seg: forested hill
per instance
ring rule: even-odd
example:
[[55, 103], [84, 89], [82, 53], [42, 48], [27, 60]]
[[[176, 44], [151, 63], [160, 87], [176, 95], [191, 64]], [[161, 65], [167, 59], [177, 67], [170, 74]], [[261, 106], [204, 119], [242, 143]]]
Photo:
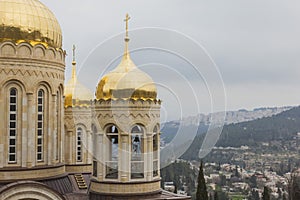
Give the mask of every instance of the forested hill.
[[289, 110], [294, 107], [288, 106], [283, 107], [274, 107], [256, 108], [253, 110], [249, 110], [241, 109], [237, 111], [226, 111], [224, 120], [224, 112], [219, 112], [211, 113], [206, 115], [204, 114], [200, 114], [196, 116], [191, 116], [184, 118], [180, 120], [170, 121], [162, 124], [162, 133], [161, 138], [165, 143], [169, 143], [171, 141], [178, 131], [179, 127], [186, 129], [191, 129], [191, 127], [195, 129], [198, 127], [198, 134], [201, 134], [207, 131], [208, 127], [212, 124], [212, 118], [214, 126], [222, 126], [223, 122], [226, 125], [231, 124], [235, 124], [243, 122], [250, 121], [258, 119], [265, 117], [273, 116], [282, 112]]
[[[255, 146], [259, 143], [263, 142], [267, 142], [277, 140], [289, 140], [296, 136], [297, 133], [300, 132], [300, 107], [296, 107], [289, 110], [276, 115], [270, 117], [266, 117], [258, 119], [251, 121], [228, 125], [224, 126], [222, 133], [216, 145], [220, 147], [239, 147], [243, 145], [251, 146]], [[183, 158], [188, 159], [192, 159], [194, 152], [198, 152], [201, 146], [204, 136], [205, 135], [198, 135], [194, 140], [192, 144], [185, 154], [184, 154]]]
[[267, 117], [259, 119], [252, 121], [246, 122], [230, 125], [225, 126], [223, 130], [220, 138], [216, 146], [221, 146], [225, 147], [229, 146], [234, 147], [239, 147], [242, 145], [247, 145], [251, 146], [256, 144], [256, 142], [265, 142], [273, 140], [279, 140], [283, 139], [285, 140], [290, 139], [298, 133], [296, 132], [300, 132], [300, 107], [296, 107], [292, 109], [271, 117]]

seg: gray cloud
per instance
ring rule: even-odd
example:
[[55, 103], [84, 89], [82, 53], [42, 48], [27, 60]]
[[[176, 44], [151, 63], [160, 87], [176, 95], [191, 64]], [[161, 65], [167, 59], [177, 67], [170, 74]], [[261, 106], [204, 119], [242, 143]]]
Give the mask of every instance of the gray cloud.
[[[110, 60], [121, 54], [123, 50], [122, 40], [116, 40], [112, 46], [107, 46], [106, 50], [94, 58], [90, 58], [87, 62], [83, 62], [95, 46], [110, 37], [124, 31], [124, 24], [123, 19], [127, 11], [132, 17], [129, 28], [158, 27], [176, 30], [193, 38], [204, 46], [218, 66], [224, 79], [228, 100], [228, 109], [249, 108], [261, 106], [294, 105], [300, 103], [300, 98], [297, 91], [300, 84], [300, 69], [299, 65], [300, 45], [299, 37], [300, 33], [300, 15], [299, 11], [300, 2], [296, 0], [285, 1], [277, 0], [228, 0], [224, 1], [218, 0], [205, 1], [193, 0], [188, 1], [170, 0], [161, 1], [157, 0], [147, 1], [136, 0], [118, 1], [91, 0], [81, 1], [77, 0], [51, 1], [42, 0], [56, 15], [62, 27], [64, 36], [64, 47], [69, 53], [74, 42], [78, 47], [78, 62], [81, 67], [94, 69], [95, 83], [99, 79], [101, 68], [109, 63], [100, 63], [98, 59]], [[148, 57], [139, 57], [137, 52], [133, 57], [137, 64], [149, 63], [152, 57], [154, 61], [180, 69], [185, 65], [171, 56], [155, 53], [151, 53]], [[145, 34], [145, 42], [149, 44], [159, 40], [158, 36]], [[194, 58], [200, 55], [192, 51], [194, 48], [186, 49], [182, 44], [182, 51]], [[131, 35], [133, 48], [142, 42], [143, 38], [139, 36], [135, 38]], [[209, 105], [205, 108], [208, 101], [202, 104], [203, 112], [210, 112]], [[67, 72], [69, 77], [71, 60], [70, 55], [67, 59], [68, 68]], [[186, 70], [184, 74], [192, 79], [192, 75]], [[212, 87], [221, 94], [220, 88]], [[204, 89], [199, 85], [199, 90]], [[204, 62], [207, 57], [203, 56]], [[159, 76], [155, 79], [163, 78]], [[199, 78], [199, 82], [204, 81]]]

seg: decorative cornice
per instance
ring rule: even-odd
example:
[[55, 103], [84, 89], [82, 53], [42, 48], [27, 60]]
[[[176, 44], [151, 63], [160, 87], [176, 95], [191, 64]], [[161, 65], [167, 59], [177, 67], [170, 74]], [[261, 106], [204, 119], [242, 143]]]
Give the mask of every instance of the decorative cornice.
[[57, 73], [49, 70], [47, 71], [39, 69], [34, 70], [30, 69], [26, 69], [10, 68], [0, 68], [0, 75], [3, 74], [7, 76], [12, 75], [16, 76], [17, 75], [21, 76], [38, 77], [54, 79], [64, 80], [64, 74], [62, 73]]
[[33, 61], [39, 61], [55, 63], [61, 65], [65, 65], [65, 57], [66, 53], [61, 49], [56, 49], [52, 47], [45, 47], [44, 45], [40, 44], [33, 46], [29, 43], [25, 42], [18, 44], [8, 41], [0, 43], [0, 60], [1, 58], [10, 59], [23, 59], [21, 60], [27, 59]]
[[102, 99], [96, 100], [96, 99], [94, 100], [95, 104], [104, 104], [121, 103], [127, 103], [129, 102], [134, 104], [139, 102], [143, 103], [147, 103], [146, 102], [150, 104], [151, 103], [158, 104], [160, 105], [162, 101], [159, 99], [144, 99], [128, 98], [117, 98], [119, 99], [115, 98], [117, 99]]

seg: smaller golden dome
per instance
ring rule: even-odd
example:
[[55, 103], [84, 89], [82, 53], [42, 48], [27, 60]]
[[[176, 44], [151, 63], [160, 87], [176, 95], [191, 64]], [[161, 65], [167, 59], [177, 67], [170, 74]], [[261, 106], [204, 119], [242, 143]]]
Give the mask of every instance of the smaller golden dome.
[[128, 99], [130, 98], [135, 99], [149, 99], [153, 100], [157, 98], [157, 92], [155, 84], [149, 75], [144, 72], [136, 67], [136, 66], [131, 59], [128, 49], [128, 44], [129, 40], [128, 35], [128, 23], [129, 17], [127, 14], [126, 19], [126, 28], [125, 47], [125, 51], [122, 59], [120, 64], [112, 71], [107, 74], [100, 80], [96, 89], [96, 99], [119, 99], [117, 98]]
[[149, 75], [137, 68], [130, 58], [129, 56], [124, 56], [121, 62], [116, 69], [107, 74], [102, 78], [98, 84], [96, 91], [96, 99], [108, 99], [121, 98], [125, 99], [129, 98], [138, 99], [156, 99], [157, 93], [155, 84]]
[[72, 76], [65, 86], [64, 97], [65, 95], [65, 107], [74, 106], [88, 106], [90, 105], [90, 101], [93, 99], [93, 95], [91, 91], [79, 82], [76, 75], [76, 71], [75, 52], [75, 45], [73, 48], [74, 56], [72, 64]]

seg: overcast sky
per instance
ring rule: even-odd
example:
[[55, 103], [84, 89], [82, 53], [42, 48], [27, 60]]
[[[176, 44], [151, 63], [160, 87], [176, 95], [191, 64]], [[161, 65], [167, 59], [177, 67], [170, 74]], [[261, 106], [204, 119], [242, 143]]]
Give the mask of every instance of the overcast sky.
[[[267, 107], [291, 105], [298, 105], [300, 101], [300, 1], [296, 0], [208, 0], [179, 0], [133, 0], [119, 1], [87, 0], [83, 1], [75, 0], [42, 0], [55, 14], [62, 28], [63, 34], [63, 48], [68, 52], [67, 63], [67, 79], [70, 75], [72, 44], [76, 44], [79, 73], [79, 78], [93, 93], [103, 71], [114, 68], [123, 50], [124, 17], [127, 12], [131, 15], [130, 27], [133, 31], [130, 36], [133, 49], [142, 48], [147, 42], [147, 47], [152, 46], [157, 47], [154, 51], [148, 50], [138, 51], [132, 56], [138, 66], [142, 66], [153, 77], [156, 71], [158, 75], [154, 79], [158, 83], [161, 98], [171, 106], [162, 108], [169, 119], [178, 118], [179, 111], [173, 111], [180, 104], [183, 115], [194, 114], [199, 111], [204, 113], [226, 109], [222, 103], [213, 107], [213, 98], [219, 98], [223, 102], [224, 95], [223, 88], [220, 84], [223, 80], [227, 98], [227, 110], [235, 110], [243, 108], [250, 109], [258, 107]], [[201, 71], [202, 77], [194, 75], [190, 61]], [[161, 52], [156, 50], [170, 44], [169, 52]], [[214, 67], [214, 62], [218, 68], [209, 72], [206, 67]], [[185, 99], [192, 98], [194, 93], [189, 91], [194, 91], [197, 97], [190, 101]], [[159, 32], [155, 29], [144, 29], [147, 27], [155, 27], [163, 31]], [[195, 109], [195, 104], [199, 104], [199, 110]], [[173, 71], [175, 75], [165, 76]], [[155, 63], [155, 67], [150, 68], [151, 63]], [[217, 74], [218, 69], [221, 75], [220, 79]], [[195, 61], [201, 58], [201, 62]], [[211, 93], [215, 93], [212, 98]], [[88, 72], [91, 76], [87, 77]]]

